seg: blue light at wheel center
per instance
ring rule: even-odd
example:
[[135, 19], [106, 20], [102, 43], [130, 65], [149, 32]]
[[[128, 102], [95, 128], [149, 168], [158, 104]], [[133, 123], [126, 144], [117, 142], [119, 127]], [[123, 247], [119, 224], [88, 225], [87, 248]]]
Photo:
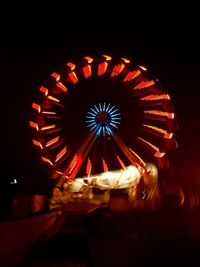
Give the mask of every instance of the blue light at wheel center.
[[90, 131], [95, 131], [97, 135], [101, 135], [105, 136], [107, 134], [112, 135], [114, 129], [118, 129], [118, 127], [120, 124], [121, 119], [121, 115], [118, 109], [115, 105], [108, 104], [105, 102], [94, 105], [94, 106], [91, 107], [87, 113], [85, 118], [86, 120], [86, 124]]

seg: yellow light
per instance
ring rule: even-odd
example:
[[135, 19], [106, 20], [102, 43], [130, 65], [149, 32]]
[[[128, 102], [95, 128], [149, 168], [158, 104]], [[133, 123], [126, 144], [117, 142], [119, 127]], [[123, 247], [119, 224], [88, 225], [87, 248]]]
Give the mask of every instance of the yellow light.
[[88, 56], [84, 57], [84, 59], [86, 59], [88, 63], [92, 63], [93, 62], [93, 58], [92, 58]]
[[71, 70], [74, 70], [76, 66], [76, 65], [70, 62], [66, 64], [69, 68], [70, 67]]
[[42, 131], [51, 129], [56, 127], [56, 124], [51, 125], [45, 126], [41, 128]]
[[173, 137], [173, 133], [167, 133], [163, 136], [165, 137], [163, 138], [170, 139]]
[[143, 66], [139, 65], [139, 67], [145, 71], [147, 71], [147, 68]]
[[165, 152], [161, 152], [157, 151], [154, 155], [154, 157], [160, 158], [164, 156], [166, 153]]
[[107, 55], [103, 55], [104, 58], [108, 61], [109, 61], [113, 58]]
[[42, 114], [55, 115], [56, 113], [57, 112], [44, 111], [42, 111]]
[[59, 141], [60, 137], [61, 136], [58, 136], [50, 140], [46, 143], [45, 147], [48, 147], [52, 145], [53, 144], [54, 144]]
[[160, 133], [164, 134], [164, 138], [171, 139], [173, 135], [173, 133], [168, 133], [166, 130], [159, 128], [158, 127], [145, 124], [143, 124], [143, 126], [154, 130]]
[[126, 63], [130, 63], [130, 60], [124, 58], [120, 58]]
[[52, 96], [48, 96], [47, 98], [51, 100], [56, 102], [60, 102], [60, 100]]
[[144, 113], [149, 114], [161, 116], [168, 117], [166, 118], [173, 119], [174, 117], [174, 113], [165, 112], [157, 110], [148, 110], [144, 111]]

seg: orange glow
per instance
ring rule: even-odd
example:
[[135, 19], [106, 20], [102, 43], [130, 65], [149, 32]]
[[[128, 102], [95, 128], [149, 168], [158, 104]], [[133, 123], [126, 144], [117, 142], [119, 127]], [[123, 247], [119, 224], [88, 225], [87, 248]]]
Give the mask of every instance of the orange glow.
[[43, 147], [41, 143], [41, 142], [38, 141], [34, 139], [32, 139], [33, 144], [41, 148], [42, 150], [43, 148]]
[[92, 168], [92, 164], [90, 159], [88, 157], [86, 169], [86, 173], [88, 177], [91, 175]]
[[50, 75], [54, 78], [56, 78], [54, 79], [58, 82], [60, 79], [60, 75], [58, 73], [54, 72]]
[[139, 155], [130, 148], [129, 149], [136, 157], [137, 158], [139, 159], [140, 163], [142, 163], [145, 168], [146, 166], [146, 164]]
[[124, 69], [125, 65], [122, 63], [120, 64], [119, 64], [115, 66], [114, 66], [113, 70], [111, 74], [111, 77], [114, 77], [120, 74], [123, 69]]
[[145, 71], [147, 71], [147, 68], [143, 66], [139, 65], [139, 67]]
[[137, 86], [134, 87], [135, 90], [140, 89], [142, 89], [150, 86], [154, 84], [155, 83], [152, 79], [151, 81], [144, 81], [140, 82]]
[[60, 137], [61, 136], [58, 136], [50, 140], [46, 143], [45, 147], [48, 147], [54, 144], [59, 141]]
[[102, 158], [103, 170], [104, 172], [108, 172], [108, 167], [103, 157]]
[[47, 98], [51, 100], [56, 102], [60, 102], [60, 100], [56, 98], [55, 98], [52, 96], [48, 96]]
[[41, 106], [35, 103], [32, 103], [32, 108], [36, 109], [38, 112], [39, 114], [41, 111]]
[[67, 88], [62, 84], [64, 83], [58, 82], [57, 81], [56, 86], [62, 90], [62, 91], [66, 93], [67, 92]]
[[83, 72], [86, 79], [90, 77], [91, 75], [91, 66], [89, 65], [87, 65], [83, 67]]
[[173, 135], [173, 133], [168, 133], [166, 130], [159, 128], [158, 127], [149, 125], [143, 124], [143, 126], [154, 130], [160, 133], [164, 134], [164, 138], [169, 139], [171, 139]]
[[38, 131], [39, 131], [39, 127], [38, 124], [32, 121], [29, 121], [29, 125], [33, 128], [34, 128]]
[[174, 113], [165, 112], [157, 110], [146, 110], [148, 111], [144, 111], [144, 113], [155, 115], [167, 117], [169, 119], [174, 119]]
[[45, 133], [50, 134], [60, 132], [62, 129], [61, 128], [58, 128], [51, 130]]
[[48, 94], [48, 89], [46, 87], [42, 86], [41, 86], [39, 90], [43, 93], [45, 94], [46, 97]]
[[98, 76], [99, 76], [103, 75], [106, 71], [108, 66], [108, 63], [106, 62], [104, 62], [98, 65]]
[[44, 111], [40, 112], [43, 114], [53, 115], [57, 113], [56, 112]]
[[76, 84], [78, 81], [78, 79], [75, 73], [76, 72], [71, 71], [69, 74], [69, 77], [74, 84]]
[[56, 127], [56, 124], [51, 125], [45, 126], [40, 129], [43, 131], [48, 130]]
[[126, 167], [123, 162], [117, 154], [116, 156], [117, 158], [119, 163], [122, 168], [122, 169], [126, 170]]
[[84, 59], [86, 59], [88, 63], [92, 63], [93, 62], [93, 58], [92, 58], [88, 56], [84, 57]]
[[173, 137], [173, 133], [166, 133], [165, 135], [164, 133], [164, 138], [169, 139], [171, 139]]
[[103, 55], [104, 58], [108, 61], [109, 61], [113, 58], [107, 55]]
[[53, 165], [54, 164], [50, 161], [51, 160], [45, 157], [41, 157], [42, 160], [47, 163], [51, 165], [52, 167]]
[[64, 175], [62, 174], [64, 173], [58, 170], [55, 171], [55, 172], [60, 175]]
[[138, 139], [142, 141], [156, 151], [160, 152], [158, 151], [160, 151], [158, 147], [157, 147], [151, 143], [140, 137], [137, 137]]
[[129, 81], [135, 78], [141, 74], [141, 71], [139, 70], [135, 71], [130, 71], [126, 76], [123, 81]]
[[67, 150], [67, 149], [65, 146], [56, 156], [55, 162], [57, 162], [66, 154]]
[[120, 58], [126, 63], [130, 63], [130, 60], [124, 58]]
[[169, 94], [155, 95], [154, 94], [146, 96], [140, 99], [143, 101], [144, 99], [146, 101], [161, 100], [170, 100], [170, 98]]
[[76, 66], [76, 65], [70, 62], [66, 64], [69, 68], [70, 67], [71, 70], [74, 70]]
[[71, 173], [75, 167], [78, 162], [78, 159], [79, 157], [76, 153], [72, 160], [69, 166], [69, 173]]
[[165, 152], [161, 152], [157, 151], [154, 155], [154, 157], [160, 158], [164, 156], [166, 153]]

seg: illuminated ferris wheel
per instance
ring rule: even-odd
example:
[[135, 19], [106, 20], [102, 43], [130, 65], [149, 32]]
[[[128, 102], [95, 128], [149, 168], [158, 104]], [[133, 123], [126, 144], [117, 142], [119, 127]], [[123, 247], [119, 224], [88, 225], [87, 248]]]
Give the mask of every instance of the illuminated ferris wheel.
[[160, 161], [166, 162], [167, 152], [175, 148], [174, 131], [176, 127], [175, 117], [169, 94], [165, 92], [161, 84], [149, 73], [145, 67], [137, 65], [126, 58], [113, 58], [107, 55], [103, 55], [95, 58], [87, 56], [74, 63], [70, 62], [51, 74], [49, 78], [40, 88], [36, 99], [32, 105], [34, 113], [33, 118], [28, 124], [33, 128], [34, 135], [32, 142], [40, 152], [41, 161], [48, 165], [51, 170], [51, 176], [55, 178], [57, 186], [61, 186], [69, 181], [78, 177], [94, 177], [101, 173], [113, 173], [117, 170], [129, 170], [131, 165], [138, 176], [145, 175], [148, 161], [158, 166]]

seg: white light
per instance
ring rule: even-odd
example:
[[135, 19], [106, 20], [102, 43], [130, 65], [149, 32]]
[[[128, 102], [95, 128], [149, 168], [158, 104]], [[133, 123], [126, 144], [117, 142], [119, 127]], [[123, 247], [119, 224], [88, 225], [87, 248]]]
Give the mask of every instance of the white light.
[[14, 180], [9, 183], [11, 184], [17, 184], [17, 181], [14, 177]]
[[133, 184], [134, 184], [138, 183], [141, 177], [140, 171], [135, 167], [135, 166], [131, 165], [126, 167], [126, 170], [122, 169], [114, 171], [105, 172], [92, 176], [88, 178], [77, 178], [71, 183], [73, 183], [72, 190], [75, 191], [81, 190], [81, 186], [83, 185], [83, 179], [87, 179], [89, 184], [93, 183], [92, 184], [98, 187], [105, 188], [126, 188]]

